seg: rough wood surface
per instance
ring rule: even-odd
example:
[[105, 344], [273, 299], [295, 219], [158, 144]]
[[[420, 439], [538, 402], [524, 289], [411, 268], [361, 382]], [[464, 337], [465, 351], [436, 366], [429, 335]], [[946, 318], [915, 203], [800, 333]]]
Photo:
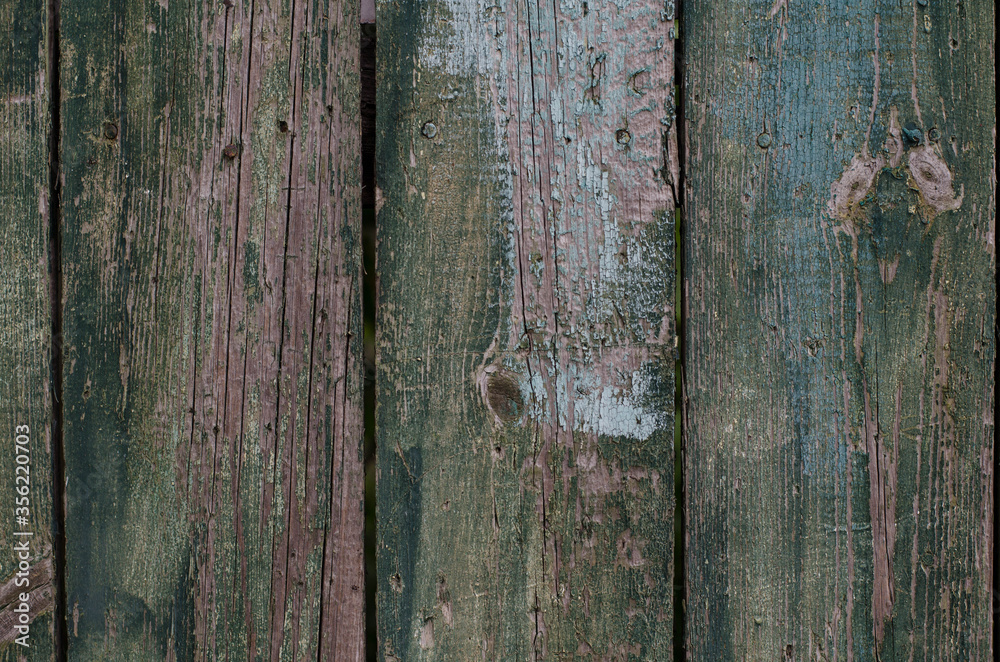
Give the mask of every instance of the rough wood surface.
[[672, 655], [674, 181], [677, 173], [674, 129], [672, 2], [480, 3], [469, 0], [385, 2], [378, 4], [378, 174], [379, 272], [378, 369], [378, 585], [379, 657], [383, 660], [670, 660]]
[[[0, 31], [4, 40], [0, 52], [0, 268], [0, 436], [4, 440], [0, 458], [0, 661], [53, 659], [52, 613], [54, 592], [52, 584], [51, 414], [50, 375], [51, 328], [48, 263], [49, 209], [48, 127], [49, 111], [46, 4], [37, 1], [0, 4]], [[17, 644], [22, 606], [21, 594], [28, 591], [29, 649]], [[30, 460], [27, 464], [17, 462], [19, 455]], [[17, 548], [27, 541], [27, 551]]]
[[360, 660], [363, 656], [363, 616], [360, 316], [360, 176], [357, 9], [352, 3], [305, 3], [292, 0], [215, 2], [117, 0], [62, 4], [63, 173], [68, 637], [72, 660]]
[[994, 3], [986, 1], [829, 2], [731, 1], [685, 4], [687, 203], [685, 232], [686, 449], [688, 654], [695, 660], [991, 660], [991, 595], [993, 525], [995, 310], [995, 132]]

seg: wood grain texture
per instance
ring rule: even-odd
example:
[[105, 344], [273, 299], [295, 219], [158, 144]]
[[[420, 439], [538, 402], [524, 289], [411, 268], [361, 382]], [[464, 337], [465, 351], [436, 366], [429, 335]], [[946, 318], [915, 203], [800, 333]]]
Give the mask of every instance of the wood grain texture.
[[[53, 597], [52, 574], [53, 550], [50, 364], [51, 340], [51, 306], [48, 256], [49, 206], [48, 130], [50, 118], [46, 7], [44, 1], [0, 3], [0, 34], [5, 35], [0, 50], [0, 263], [0, 436], [4, 440], [0, 460], [0, 661], [53, 659]], [[28, 591], [29, 649], [14, 642], [21, 636], [21, 594]], [[28, 542], [24, 560], [15, 546]], [[18, 454], [30, 459], [28, 464], [18, 464]], [[19, 536], [14, 532], [31, 532], [32, 536]], [[18, 523], [14, 516], [25, 517], [26, 522]], [[26, 486], [28, 495], [18, 493]]]
[[358, 19], [355, 5], [287, 0], [218, 2], [121, 0], [62, 4], [62, 93], [67, 526], [68, 657], [75, 660], [360, 660], [363, 656], [363, 613], [360, 313], [360, 189]]
[[378, 188], [379, 258], [378, 381], [378, 590], [379, 658], [383, 660], [671, 660], [672, 654], [674, 184], [677, 174], [673, 95], [673, 14], [662, 2], [518, 3], [384, 1], [378, 5]]
[[990, 599], [993, 526], [995, 311], [995, 134], [994, 4], [984, 1], [831, 2], [741, 1], [686, 4], [686, 209], [684, 282], [686, 333], [687, 647], [692, 660], [991, 660], [992, 654]]

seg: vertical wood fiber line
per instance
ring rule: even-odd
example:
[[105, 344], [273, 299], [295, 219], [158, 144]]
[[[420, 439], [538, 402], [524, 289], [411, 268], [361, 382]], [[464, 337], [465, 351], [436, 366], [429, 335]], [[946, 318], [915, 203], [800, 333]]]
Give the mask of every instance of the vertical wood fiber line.
[[677, 153], [674, 125], [673, 4], [660, 1], [558, 3], [439, 1], [378, 4], [378, 170], [376, 200], [379, 221], [378, 428], [378, 607], [380, 660], [672, 659], [672, 626], [674, 322], [674, 214]]
[[[6, 37], [0, 51], [0, 266], [0, 429], [4, 443], [0, 463], [0, 662], [51, 660], [54, 648], [53, 615], [54, 604], [53, 571], [52, 447], [53, 436], [50, 379], [52, 341], [48, 244], [50, 198], [48, 156], [50, 112], [47, 6], [44, 0], [0, 4], [0, 33]], [[23, 593], [27, 591], [28, 649], [19, 645]], [[21, 559], [19, 545], [27, 542], [26, 559]], [[17, 463], [19, 454], [29, 460], [28, 464]], [[19, 487], [27, 487], [27, 495], [20, 495]]]
[[359, 23], [355, 5], [276, 0], [219, 2], [115, 0], [107, 3], [62, 4], [63, 235], [68, 656], [75, 660], [362, 660], [364, 648], [360, 266]]
[[983, 0], [957, 2], [843, 3], [736, 0], [685, 5], [686, 100], [685, 337], [688, 652], [695, 660], [992, 660], [990, 578], [992, 573], [995, 325], [995, 132], [994, 3]]

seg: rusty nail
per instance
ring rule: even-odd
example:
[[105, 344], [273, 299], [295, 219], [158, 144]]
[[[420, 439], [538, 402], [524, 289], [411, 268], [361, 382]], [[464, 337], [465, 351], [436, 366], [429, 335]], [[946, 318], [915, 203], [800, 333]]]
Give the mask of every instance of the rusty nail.
[[903, 141], [906, 147], [912, 147], [920, 144], [923, 140], [923, 133], [917, 125], [913, 122], [908, 122], [901, 130]]
[[103, 129], [103, 134], [106, 139], [111, 140], [115, 140], [118, 136], [119, 131], [116, 124], [112, 122], [106, 122]]
[[628, 144], [631, 140], [631, 135], [627, 129], [618, 129], [615, 134], [616, 140], [618, 144], [624, 145]]
[[228, 159], [233, 159], [237, 156], [239, 152], [239, 148], [235, 143], [231, 143], [225, 147], [223, 151], [223, 155]]

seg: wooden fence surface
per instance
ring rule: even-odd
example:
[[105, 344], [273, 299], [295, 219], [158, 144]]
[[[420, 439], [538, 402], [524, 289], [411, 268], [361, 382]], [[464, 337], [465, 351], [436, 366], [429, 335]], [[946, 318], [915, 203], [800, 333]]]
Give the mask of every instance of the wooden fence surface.
[[67, 549], [68, 658], [93, 660], [361, 659], [363, 616], [361, 423], [358, 21], [352, 6], [286, 2], [206, 3], [63, 3], [61, 19], [63, 302]]
[[609, 1], [564, 7], [534, 2], [485, 8], [465, 2], [379, 4], [377, 202], [379, 230], [378, 397], [379, 656], [386, 660], [549, 659], [668, 659], [672, 653], [674, 314], [674, 197], [677, 173], [673, 96], [673, 19], [658, 1], [638, 1], [620, 7]]
[[[0, 421], [4, 441], [0, 459], [0, 547], [0, 661], [16, 660], [13, 641], [27, 636], [32, 642], [34, 659], [51, 659], [54, 594], [53, 582], [52, 443], [52, 403], [50, 397], [51, 298], [48, 273], [49, 149], [50, 99], [47, 82], [49, 63], [44, 3], [40, 1], [0, 4], [0, 34], [13, 36], [0, 50], [0, 215], [0, 372]], [[27, 613], [29, 623], [24, 625], [21, 615]]]
[[[0, 420], [8, 440], [0, 461], [0, 661], [417, 660], [744, 660], [829, 661], [992, 660], [996, 287], [995, 6], [985, 0], [877, 2], [746, 0], [377, 1], [376, 134], [362, 139], [359, 1], [0, 0]], [[375, 511], [377, 576], [364, 577], [363, 330], [362, 289], [362, 145], [374, 145], [377, 180], [376, 413]], [[377, 609], [377, 644], [366, 643], [366, 610]]]
[[995, 119], [992, 2], [839, 3], [729, 0], [685, 5], [686, 117], [684, 268], [685, 412], [688, 649], [694, 659], [883, 660], [989, 660], [991, 648], [993, 425], [995, 341]]

